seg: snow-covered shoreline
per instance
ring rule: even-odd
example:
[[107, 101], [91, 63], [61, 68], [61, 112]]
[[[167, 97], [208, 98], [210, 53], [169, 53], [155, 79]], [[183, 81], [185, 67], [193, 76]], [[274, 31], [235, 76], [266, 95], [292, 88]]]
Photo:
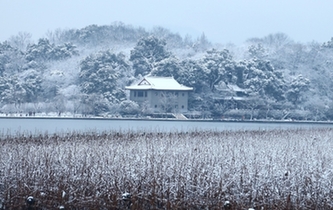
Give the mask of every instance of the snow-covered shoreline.
[[1, 113], [0, 118], [6, 119], [69, 119], [73, 120], [77, 119], [82, 120], [82, 119], [91, 120], [133, 120], [138, 121], [136, 120], [149, 121], [171, 121], [169, 120], [175, 121], [208, 122], [223, 122], [256, 123], [288, 123], [297, 124], [295, 123], [304, 124], [324, 124], [333, 125], [333, 121], [324, 121], [302, 120], [293, 120], [289, 119], [281, 120], [268, 120], [258, 119], [250, 120], [246, 119], [242, 120], [238, 119], [220, 119], [222, 120], [208, 118], [204, 119], [187, 119], [165, 118], [140, 117], [133, 117], [111, 116], [99, 116], [85, 115], [78, 114], [74, 115], [70, 113], [61, 114], [60, 116], [55, 113], [47, 114], [40, 113], [33, 116], [29, 116], [28, 114], [24, 115], [15, 113], [16, 114], [5, 114]]

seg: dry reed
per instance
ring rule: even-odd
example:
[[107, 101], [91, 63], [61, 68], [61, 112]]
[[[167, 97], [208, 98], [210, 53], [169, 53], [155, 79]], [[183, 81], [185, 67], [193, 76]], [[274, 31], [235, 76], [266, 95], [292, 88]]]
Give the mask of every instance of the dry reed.
[[[0, 142], [0, 209], [56, 209], [63, 205], [67, 209], [224, 209], [224, 201], [229, 201], [232, 209], [247, 209], [251, 207], [257, 209], [333, 209], [333, 169], [332, 165], [333, 153], [332, 129], [298, 129], [294, 130], [246, 131], [197, 131], [168, 133], [125, 131], [116, 131], [83, 133], [43, 134], [34, 135], [28, 134], [20, 134], [13, 136], [3, 136]], [[25, 200], [29, 196], [35, 197], [35, 203], [29, 207]], [[126, 199], [121, 196], [128, 192]]]

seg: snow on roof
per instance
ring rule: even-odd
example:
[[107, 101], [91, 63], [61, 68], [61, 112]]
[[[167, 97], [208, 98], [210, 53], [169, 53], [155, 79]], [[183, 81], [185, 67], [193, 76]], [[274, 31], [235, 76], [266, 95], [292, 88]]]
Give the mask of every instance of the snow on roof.
[[194, 89], [180, 84], [172, 77], [156, 77], [148, 76], [143, 79], [137, 84], [136, 85], [126, 86], [125, 89], [132, 90], [175, 90], [190, 91]]
[[231, 101], [229, 100], [238, 101], [246, 101], [250, 99], [247, 97], [242, 97], [232, 96], [228, 96], [226, 97], [213, 97], [213, 99], [218, 101], [220, 100], [224, 100]]
[[241, 89], [238, 85], [228, 84], [227, 87], [232, 90], [238, 92], [245, 92], [246, 90], [242, 88]]

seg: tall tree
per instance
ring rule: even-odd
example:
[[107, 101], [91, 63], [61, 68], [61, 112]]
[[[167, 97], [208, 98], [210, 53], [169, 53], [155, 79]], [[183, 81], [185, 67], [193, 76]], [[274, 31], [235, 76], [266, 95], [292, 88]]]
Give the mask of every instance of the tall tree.
[[153, 36], [148, 36], [150, 37], [141, 38], [137, 44], [131, 52], [130, 56], [130, 60], [133, 64], [133, 67], [135, 76], [139, 75], [140, 73], [143, 77], [144, 76], [150, 73], [156, 64], [156, 63], [161, 61], [162, 60], [169, 57], [172, 54], [166, 50], [166, 42], [157, 38]]
[[258, 95], [262, 97], [271, 97], [279, 101], [284, 99], [284, 92], [285, 84], [284, 79], [282, 75], [279, 71], [275, 71], [273, 67], [270, 62], [256, 59], [251, 59], [253, 60], [242, 61], [238, 63], [236, 67], [238, 76], [237, 81], [239, 86], [244, 88], [250, 91], [252, 95]]
[[215, 92], [215, 85], [222, 81], [231, 82], [233, 74], [234, 68], [234, 63], [232, 59], [232, 57], [229, 51], [225, 49], [226, 50], [219, 51], [215, 49], [214, 49], [207, 51], [203, 59], [202, 60], [202, 64], [204, 65], [204, 69], [206, 77], [206, 80], [209, 85], [211, 91]]
[[208, 40], [205, 34], [203, 32], [201, 35], [192, 46], [196, 53], [197, 52], [203, 52], [210, 48], [212, 45]]
[[31, 69], [29, 70], [24, 71], [24, 72], [21, 76], [21, 82], [26, 94], [24, 102], [36, 102], [39, 96], [41, 95], [42, 91], [42, 85], [41, 87], [42, 81], [41, 74], [35, 70]]
[[305, 91], [309, 90], [310, 81], [302, 76], [303, 75], [299, 75], [292, 80], [290, 85], [286, 94], [288, 100], [292, 102], [295, 106], [296, 105], [302, 100], [302, 96]]
[[26, 90], [23, 88], [21, 83], [17, 77], [13, 76], [11, 77], [0, 77], [0, 91], [1, 91], [0, 95], [1, 97], [0, 102], [7, 104], [14, 104], [14, 106], [18, 109], [15, 111], [18, 111], [22, 103], [25, 102], [26, 94]]
[[262, 44], [260, 43], [256, 44], [258, 45], [250, 45], [248, 49], [249, 54], [251, 58], [262, 59], [263, 59], [267, 56], [266, 51]]
[[31, 33], [25, 32], [19, 32], [17, 35], [13, 36], [10, 37], [9, 41], [12, 46], [22, 51], [25, 51], [28, 45], [32, 43], [31, 37], [32, 37]]
[[124, 91], [120, 85], [127, 75], [130, 70], [129, 64], [127, 63], [123, 54], [114, 54], [110, 50], [106, 51], [102, 51], [96, 54], [91, 55], [82, 60], [80, 64], [80, 73], [79, 78], [81, 91], [86, 94], [101, 94], [110, 101], [113, 102], [124, 100]]
[[200, 61], [188, 59], [189, 60], [183, 60], [181, 63], [182, 69], [183, 69], [182, 73], [177, 79], [178, 82], [187, 86], [192, 87], [194, 88], [194, 92], [196, 93], [200, 93], [209, 90], [209, 86], [207, 82], [205, 67]]
[[24, 54], [18, 49], [10, 45], [9, 42], [2, 42], [4, 43], [0, 43], [0, 76], [3, 76], [6, 72], [9, 76], [22, 71], [26, 63], [24, 56]]

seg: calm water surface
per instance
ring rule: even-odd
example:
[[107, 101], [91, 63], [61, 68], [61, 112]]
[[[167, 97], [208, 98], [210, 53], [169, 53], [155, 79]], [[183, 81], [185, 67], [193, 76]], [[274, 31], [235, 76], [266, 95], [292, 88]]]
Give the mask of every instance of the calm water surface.
[[321, 128], [333, 128], [333, 124], [322, 124], [300, 123], [279, 123], [247, 122], [226, 122], [192, 121], [175, 121], [171, 120], [165, 121], [143, 120], [129, 120], [83, 119], [71, 119], [57, 118], [51, 119], [11, 118], [0, 118], [0, 134], [3, 135], [22, 133], [40, 134], [62, 133], [77, 131], [78, 132], [98, 132], [114, 130], [129, 131], [127, 130], [138, 131], [165, 132], [174, 131], [194, 131], [192, 130], [202, 131], [213, 130], [213, 131], [236, 130], [261, 130], [274, 129]]

